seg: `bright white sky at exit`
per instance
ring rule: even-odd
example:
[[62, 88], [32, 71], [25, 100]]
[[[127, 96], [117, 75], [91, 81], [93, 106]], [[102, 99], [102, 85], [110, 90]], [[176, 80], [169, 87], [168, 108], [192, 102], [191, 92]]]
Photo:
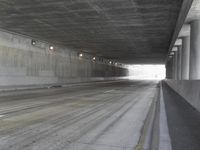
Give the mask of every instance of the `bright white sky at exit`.
[[165, 72], [165, 65], [130, 65], [129, 68], [129, 73], [130, 79], [139, 79], [143, 80], [141, 79], [154, 80], [159, 80], [164, 79], [166, 75]]

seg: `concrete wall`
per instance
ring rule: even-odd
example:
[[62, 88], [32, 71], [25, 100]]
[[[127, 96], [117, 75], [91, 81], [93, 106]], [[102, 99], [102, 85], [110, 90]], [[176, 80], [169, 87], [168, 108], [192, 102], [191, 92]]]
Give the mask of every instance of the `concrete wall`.
[[176, 80], [166, 80], [166, 83], [180, 95], [186, 99], [189, 103], [199, 111], [200, 111], [200, 80], [184, 80], [180, 81]]
[[0, 32], [0, 86], [8, 86], [29, 85], [52, 84], [66, 83], [79, 82], [83, 82], [97, 80], [103, 80], [107, 77], [111, 77], [126, 76], [128, 72], [126, 68], [118, 67], [99, 61], [94, 62], [90, 60], [92, 56], [86, 55], [82, 58], [79, 57], [77, 52], [73, 50], [59, 47], [55, 47], [53, 51], [49, 50], [49, 44], [37, 41], [35, 46], [30, 43], [32, 39], [9, 33], [5, 32]]

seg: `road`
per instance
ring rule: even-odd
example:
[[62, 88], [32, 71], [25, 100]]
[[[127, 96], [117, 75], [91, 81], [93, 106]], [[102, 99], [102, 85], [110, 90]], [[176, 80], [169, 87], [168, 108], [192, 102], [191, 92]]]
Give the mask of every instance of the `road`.
[[87, 85], [58, 88], [42, 89], [26, 90], [7, 92], [2, 92], [0, 95], [0, 150], [82, 150], [133, 150], [137, 145], [141, 135], [141, 131], [153, 100], [157, 91], [157, 81], [119, 81], [121, 82], [91, 84]]

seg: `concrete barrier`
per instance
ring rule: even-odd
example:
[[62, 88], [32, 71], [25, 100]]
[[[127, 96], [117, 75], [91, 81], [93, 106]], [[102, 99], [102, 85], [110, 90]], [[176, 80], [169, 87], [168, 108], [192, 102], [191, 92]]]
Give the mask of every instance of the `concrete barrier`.
[[49, 49], [50, 44], [36, 40], [34, 44], [32, 44], [32, 40], [31, 38], [18, 35], [1, 31], [0, 34], [0, 86], [15, 86], [34, 85], [53, 84], [57, 84], [74, 83], [92, 81], [104, 80], [108, 78], [119, 77], [126, 76], [128, 72], [127, 68], [122, 67], [108, 64], [98, 59], [92, 62], [92, 56], [87, 55], [89, 54], [84, 54], [84, 57], [79, 57], [77, 50], [66, 48], [68, 47], [59, 47], [54, 45], [54, 50]]
[[180, 95], [189, 103], [195, 108], [199, 111], [200, 111], [200, 80], [179, 80], [181, 81], [175, 80], [165, 80], [166, 83]]

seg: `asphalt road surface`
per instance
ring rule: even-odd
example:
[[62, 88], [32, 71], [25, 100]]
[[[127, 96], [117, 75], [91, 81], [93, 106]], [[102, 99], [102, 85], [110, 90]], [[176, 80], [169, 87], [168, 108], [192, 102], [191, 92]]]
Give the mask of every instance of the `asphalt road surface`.
[[136, 146], [141, 135], [141, 130], [155, 94], [156, 92], [157, 82], [153, 81], [122, 81], [118, 82], [86, 85], [61, 88], [26, 90], [21, 91], [5, 92], [1, 93], [0, 100], [0, 150], [83, 150], [133, 150], [135, 146]]

